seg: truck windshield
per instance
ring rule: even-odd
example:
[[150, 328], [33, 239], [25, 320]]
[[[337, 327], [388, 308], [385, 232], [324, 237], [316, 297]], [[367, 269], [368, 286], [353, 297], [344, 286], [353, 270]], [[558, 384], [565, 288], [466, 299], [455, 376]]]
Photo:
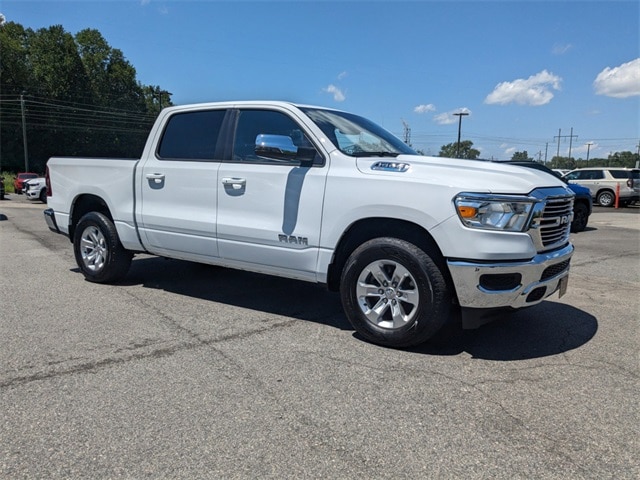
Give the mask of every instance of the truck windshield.
[[362, 117], [348, 113], [339, 111], [304, 107], [300, 109], [305, 112], [339, 150], [347, 155], [356, 157], [365, 156], [371, 156], [394, 157], [400, 154], [418, 155], [416, 152], [394, 135], [372, 122]]

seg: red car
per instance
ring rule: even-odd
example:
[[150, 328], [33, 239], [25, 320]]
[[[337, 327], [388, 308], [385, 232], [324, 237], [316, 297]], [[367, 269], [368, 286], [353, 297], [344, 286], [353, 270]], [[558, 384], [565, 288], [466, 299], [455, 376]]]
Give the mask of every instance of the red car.
[[29, 172], [19, 172], [14, 182], [14, 191], [18, 194], [22, 194], [23, 186], [24, 181], [27, 180], [38, 177], [38, 174]]

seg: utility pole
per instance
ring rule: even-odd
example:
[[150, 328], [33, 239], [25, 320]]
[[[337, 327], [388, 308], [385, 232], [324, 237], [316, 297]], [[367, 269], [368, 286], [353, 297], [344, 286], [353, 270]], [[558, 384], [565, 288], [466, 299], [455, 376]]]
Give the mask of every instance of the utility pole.
[[[569, 152], [569, 159], [571, 159], [572, 141], [574, 137], [573, 132], [573, 126], [571, 129], [569, 139], [570, 137]], [[577, 134], [575, 137], [576, 138], [578, 138]]]
[[550, 143], [546, 142], [545, 153], [545, 158], [544, 163], [546, 166], [547, 161], [548, 149], [549, 144]]
[[591, 145], [593, 145], [593, 143], [591, 142], [589, 142], [586, 144], [588, 148], [587, 149], [586, 162], [587, 168], [589, 165], [589, 154]]
[[411, 129], [408, 123], [404, 120], [402, 120], [404, 131], [404, 143], [408, 145], [409, 146], [411, 146]]
[[571, 128], [571, 134], [569, 135], [561, 135], [561, 129], [559, 129], [559, 131], [558, 136], [554, 136], [554, 140], [556, 138], [558, 139], [557, 156], [559, 159], [560, 155], [560, 142], [561, 138], [570, 138], [569, 157], [570, 159], [571, 153], [571, 149], [572, 139], [574, 138], [578, 138], [578, 136], [577, 135], [573, 135], [573, 128]]
[[159, 86], [154, 87], [156, 88], [152, 87], [152, 94], [153, 96], [157, 96], [160, 110], [162, 110], [163, 106], [162, 100], [163, 96], [164, 95], [171, 96], [172, 94], [173, 93], [166, 91], [168, 90], [161, 90]]
[[460, 145], [461, 137], [461, 124], [462, 118], [463, 116], [467, 116], [470, 114], [467, 112], [458, 112], [460, 113], [455, 113], [452, 115], [460, 117], [459, 118], [458, 135], [456, 151], [456, 158], [459, 158]]
[[29, 172], [29, 168], [27, 140], [26, 127], [25, 113], [24, 92], [20, 96], [21, 108], [22, 122], [23, 142], [24, 154], [25, 172]]

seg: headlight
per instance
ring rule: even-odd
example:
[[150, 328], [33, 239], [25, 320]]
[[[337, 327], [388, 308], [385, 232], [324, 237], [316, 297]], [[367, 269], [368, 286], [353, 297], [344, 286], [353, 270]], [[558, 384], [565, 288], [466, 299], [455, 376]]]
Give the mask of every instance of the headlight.
[[454, 200], [457, 213], [460, 219], [465, 226], [472, 228], [518, 232], [524, 231], [528, 228], [530, 216], [533, 209], [534, 201], [521, 197], [496, 196], [477, 194], [459, 194]]

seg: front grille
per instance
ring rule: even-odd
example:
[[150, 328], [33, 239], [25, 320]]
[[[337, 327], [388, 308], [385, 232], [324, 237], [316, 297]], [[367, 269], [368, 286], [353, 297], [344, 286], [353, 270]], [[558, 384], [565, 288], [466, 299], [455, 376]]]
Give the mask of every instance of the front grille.
[[557, 199], [548, 199], [540, 224], [540, 228], [542, 243], [545, 248], [562, 244], [568, 241], [573, 212], [573, 198], [561, 198]]
[[573, 196], [569, 190], [564, 188], [544, 188], [535, 190], [531, 195], [539, 199], [539, 203], [534, 208], [533, 220], [529, 232], [538, 252], [543, 252], [562, 247], [568, 243], [569, 239], [571, 222], [573, 218]]
[[545, 269], [542, 274], [540, 280], [543, 281], [554, 277], [562, 273], [569, 267], [570, 261], [569, 259], [561, 262], [550, 266]]

